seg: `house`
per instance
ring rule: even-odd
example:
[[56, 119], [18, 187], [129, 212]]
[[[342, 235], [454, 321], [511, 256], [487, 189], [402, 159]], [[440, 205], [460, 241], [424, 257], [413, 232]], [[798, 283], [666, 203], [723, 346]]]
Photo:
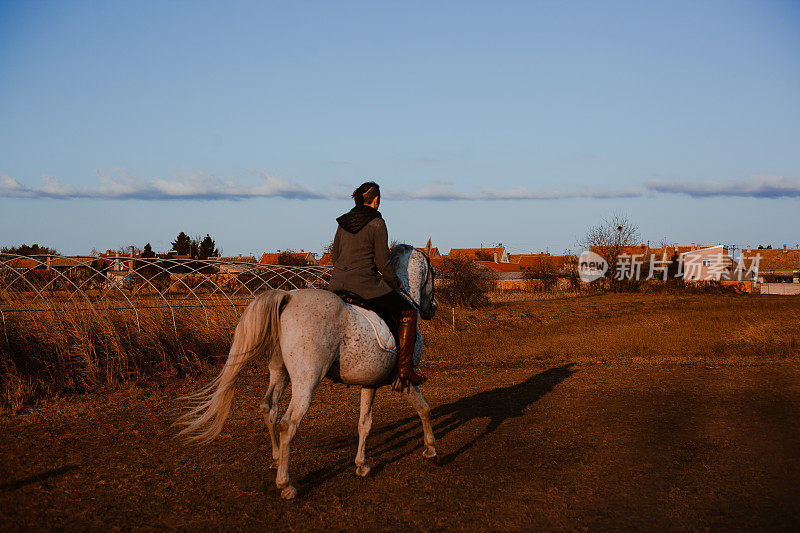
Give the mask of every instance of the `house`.
[[[439, 251], [438, 247], [433, 247], [430, 249], [429, 258], [432, 259], [437, 259], [443, 256], [441, 254]], [[425, 252], [425, 248], [423, 247], [421, 248], [416, 248], [418, 251]]]
[[547, 265], [549, 269], [558, 273], [565, 274], [572, 272], [575, 273], [577, 268], [577, 257], [573, 255], [552, 255], [547, 260]]
[[518, 264], [523, 271], [534, 272], [542, 272], [547, 271], [555, 273], [566, 273], [575, 266], [577, 260], [573, 255], [551, 255], [548, 253], [540, 253], [538, 254], [509, 254], [509, 259], [511, 263]]
[[141, 258], [141, 252], [135, 251], [133, 246], [130, 246], [127, 253], [122, 253], [118, 251], [110, 250], [100, 254], [99, 257], [110, 261], [111, 266], [110, 270], [114, 272], [131, 271], [134, 269], [134, 260]]
[[228, 263], [257, 263], [255, 256], [248, 256], [238, 255], [236, 256], [212, 256], [207, 259]]
[[328, 252], [324, 252], [326, 253], [323, 253], [318, 263], [316, 263], [320, 266], [331, 266], [333, 265], [332, 261], [332, 257], [330, 253]]
[[[652, 259], [656, 261], [669, 260], [680, 257], [681, 254], [706, 248], [699, 244], [693, 243], [689, 246], [679, 246], [677, 242], [673, 244], [661, 247], [652, 247], [648, 244], [625, 246], [619, 247], [619, 255], [627, 255], [646, 262]], [[604, 256], [606, 251], [613, 250], [614, 246], [592, 246], [589, 250]]]
[[3, 262], [3, 266], [11, 268], [18, 271], [27, 271], [45, 267], [44, 262], [34, 259], [25, 257], [27, 258], [17, 258], [8, 260]]
[[507, 262], [503, 263], [498, 262], [477, 260], [475, 263], [488, 270], [492, 271], [492, 272], [496, 278], [505, 278], [509, 279], [514, 278], [523, 278], [523, 271], [519, 264]]
[[540, 253], [538, 254], [510, 254], [508, 255], [510, 263], [519, 265], [522, 270], [541, 270], [550, 267], [550, 259], [551, 257], [549, 253]]
[[651, 255], [655, 261], [662, 261], [680, 258], [681, 254], [701, 248], [702, 246], [692, 243], [691, 246], [679, 246], [677, 242], [672, 245], [661, 247], [650, 248], [649, 252], [647, 255], [646, 259], [650, 259]]
[[439, 256], [441, 257], [431, 259], [431, 264], [435, 271], [438, 273], [447, 271], [449, 267], [447, 263], [447, 256]]
[[683, 279], [686, 281], [710, 281], [715, 280], [730, 279], [732, 273], [736, 267], [735, 263], [728, 253], [727, 247], [723, 245], [719, 245], [710, 247], [687, 251], [680, 254], [680, 261], [683, 271]]
[[476, 261], [476, 264], [490, 272], [494, 281], [494, 289], [500, 291], [529, 291], [534, 290], [542, 285], [541, 280], [531, 278], [529, 274], [518, 263], [497, 263], [489, 261]]
[[254, 265], [258, 264], [254, 256], [246, 256], [238, 255], [236, 256], [221, 256], [209, 257], [209, 259], [219, 262], [218, 267], [220, 273], [240, 273], [249, 271]]
[[84, 280], [96, 277], [103, 277], [104, 273], [105, 261], [94, 257], [57, 257], [47, 256], [46, 265], [47, 270], [59, 272], [71, 280]]
[[302, 250], [299, 252], [289, 251], [267, 252], [263, 253], [259, 261], [260, 264], [275, 265], [280, 264], [279, 259], [282, 254], [288, 254], [290, 260], [293, 264], [302, 265], [316, 265], [317, 263], [315, 256], [312, 252], [306, 252]]
[[551, 254], [543, 252], [536, 254], [531, 253], [527, 254], [508, 254], [509, 262], [517, 264], [529, 263], [534, 260], [539, 259], [543, 257], [549, 257]]
[[477, 248], [451, 249], [448, 255], [450, 258], [477, 261], [490, 261], [496, 263], [508, 263], [509, 259], [508, 255], [504, 247], [494, 247], [490, 248]]
[[748, 267], [752, 265], [754, 270], [760, 275], [766, 274], [781, 277], [792, 277], [795, 271], [800, 269], [800, 249], [791, 249], [784, 245], [783, 248], [773, 249], [752, 249], [748, 246], [746, 250], [742, 250], [740, 257], [740, 262], [744, 263]]

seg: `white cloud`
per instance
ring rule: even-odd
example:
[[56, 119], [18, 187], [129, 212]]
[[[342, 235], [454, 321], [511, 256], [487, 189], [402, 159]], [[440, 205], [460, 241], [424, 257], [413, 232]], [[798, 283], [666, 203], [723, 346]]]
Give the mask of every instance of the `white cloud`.
[[764, 198], [800, 197], [800, 177], [792, 176], [781, 176], [766, 174], [752, 176], [745, 180], [722, 182], [717, 181], [709, 182], [697, 182], [654, 180], [646, 182], [645, 186], [648, 190], [659, 193], [683, 194], [693, 197], [734, 196], [741, 197]]
[[6, 174], [0, 173], [0, 196], [5, 197], [26, 197], [27, 188], [10, 176]]
[[[7, 174], [0, 173], [0, 197], [19, 198], [150, 200], [240, 200], [252, 198], [316, 199], [342, 199], [350, 196], [340, 191], [321, 191], [293, 181], [275, 177], [263, 171], [257, 171], [246, 184], [234, 179], [225, 179], [199, 171], [184, 171], [169, 179], [146, 180], [123, 169], [98, 172], [99, 182], [96, 186], [79, 188], [68, 185], [49, 175], [42, 176], [43, 184], [39, 187], [28, 187]], [[610, 189], [588, 188], [573, 190], [535, 190], [521, 187], [508, 189], [482, 188], [469, 192], [456, 190], [450, 180], [436, 179], [417, 189], [384, 189], [384, 196], [394, 200], [467, 201], [490, 200], [555, 200], [581, 198], [598, 199], [633, 198], [644, 196], [643, 192], [635, 188]], [[694, 197], [741, 197], [764, 198], [800, 197], [800, 177], [765, 175], [757, 175], [741, 181], [691, 183], [682, 181], [651, 180], [644, 183], [646, 191], [662, 194], [682, 194]]]
[[170, 180], [165, 179], [147, 180], [121, 169], [110, 172], [99, 172], [100, 186], [84, 188], [73, 188], [50, 176], [43, 176], [44, 187], [27, 187], [8, 175], [0, 174], [0, 197], [74, 199], [80, 198], [125, 200], [129, 199], [148, 200], [238, 200], [250, 198], [270, 198], [313, 199], [331, 197], [309, 187], [271, 176], [263, 172], [259, 174], [257, 183], [250, 185], [242, 184], [235, 180], [224, 180], [203, 172], [184, 173]]
[[635, 189], [606, 190], [589, 188], [575, 191], [541, 190], [532, 190], [524, 188], [504, 189], [495, 189], [483, 188], [473, 193], [465, 193], [455, 190], [446, 182], [436, 182], [414, 191], [393, 190], [386, 193], [387, 198], [398, 199], [420, 199], [442, 201], [471, 200], [554, 200], [576, 198], [593, 198], [597, 199], [618, 198], [629, 198], [638, 197], [643, 194]]
[[[301, 184], [272, 176], [264, 172], [256, 172], [256, 184], [244, 184], [232, 179], [222, 179], [207, 173], [195, 171], [181, 173], [170, 179], [146, 180], [123, 169], [116, 169], [110, 172], [98, 171], [99, 183], [96, 187], [76, 188], [67, 185], [50, 176], [44, 176], [44, 187], [27, 187], [8, 175], [0, 174], [0, 197], [23, 198], [149, 200], [237, 200], [252, 198], [323, 199], [342, 199], [350, 196], [340, 192], [322, 192]], [[455, 190], [449, 180], [438, 179], [416, 190], [385, 190], [385, 197], [397, 200], [425, 200], [446, 201], [469, 200], [552, 200], [574, 198], [627, 198], [641, 196], [641, 192], [634, 189], [612, 190], [588, 189], [576, 191], [541, 191], [519, 188], [505, 190], [484, 188], [470, 193]]]

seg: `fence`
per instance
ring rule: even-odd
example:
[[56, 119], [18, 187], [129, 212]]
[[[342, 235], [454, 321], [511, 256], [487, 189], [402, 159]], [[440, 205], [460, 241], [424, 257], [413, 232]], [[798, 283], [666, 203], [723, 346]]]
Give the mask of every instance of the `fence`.
[[26, 256], [25, 256], [2, 254], [0, 258], [0, 317], [6, 329], [6, 313], [21, 313], [52, 312], [61, 309], [96, 313], [104, 311], [129, 311], [134, 313], [139, 328], [139, 309], [169, 309], [176, 332], [175, 313], [187, 308], [202, 309], [208, 323], [208, 309], [212, 307], [227, 307], [238, 317], [238, 309], [246, 306], [259, 293], [269, 289], [326, 288], [330, 275], [330, 267], [313, 265], [307, 266], [268, 265], [251, 262], [165, 258]]
[[762, 283], [760, 286], [760, 294], [787, 295], [800, 295], [800, 284], [794, 283]]

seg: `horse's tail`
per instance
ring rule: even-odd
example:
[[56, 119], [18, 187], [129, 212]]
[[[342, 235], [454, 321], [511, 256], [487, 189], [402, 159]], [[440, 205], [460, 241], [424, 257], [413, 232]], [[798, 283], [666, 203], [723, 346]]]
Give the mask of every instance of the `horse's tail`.
[[245, 310], [236, 328], [231, 348], [226, 362], [220, 374], [208, 385], [194, 394], [182, 398], [190, 403], [188, 411], [179, 418], [177, 424], [184, 427], [179, 434], [191, 442], [205, 443], [215, 438], [220, 432], [225, 421], [228, 416], [237, 378], [241, 370], [254, 356], [268, 354], [268, 359], [280, 353], [280, 313], [290, 297], [288, 292], [281, 290], [271, 290], [258, 296]]

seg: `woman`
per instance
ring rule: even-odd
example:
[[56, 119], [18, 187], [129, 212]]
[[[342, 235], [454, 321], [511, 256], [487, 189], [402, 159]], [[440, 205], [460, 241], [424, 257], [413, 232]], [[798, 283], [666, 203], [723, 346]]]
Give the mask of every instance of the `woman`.
[[413, 370], [413, 357], [417, 327], [417, 312], [413, 305], [396, 291], [403, 286], [389, 263], [387, 227], [378, 210], [380, 203], [380, 186], [373, 182], [365, 182], [351, 194], [356, 204], [352, 210], [337, 218], [338, 226], [332, 248], [333, 273], [328, 287], [333, 292], [346, 291], [358, 295], [372, 307], [396, 317], [398, 322], [398, 372], [401, 387], [405, 387], [409, 384], [418, 385], [426, 380]]

